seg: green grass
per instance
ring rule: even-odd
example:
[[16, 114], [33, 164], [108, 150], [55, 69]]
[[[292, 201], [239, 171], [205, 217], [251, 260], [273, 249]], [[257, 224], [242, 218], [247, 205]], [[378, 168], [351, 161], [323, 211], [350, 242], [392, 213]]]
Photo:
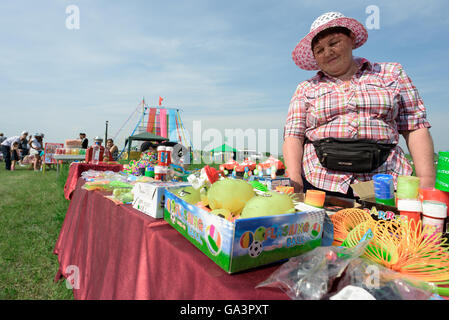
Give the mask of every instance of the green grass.
[[73, 299], [73, 292], [66, 288], [65, 281], [54, 283], [54, 277], [58, 269], [57, 256], [52, 253], [70, 202], [63, 197], [63, 190], [68, 171], [66, 166], [58, 176], [55, 170], [50, 170], [45, 173], [31, 171], [21, 167], [14, 171], [6, 171], [4, 163], [0, 161], [0, 300], [50, 300]]

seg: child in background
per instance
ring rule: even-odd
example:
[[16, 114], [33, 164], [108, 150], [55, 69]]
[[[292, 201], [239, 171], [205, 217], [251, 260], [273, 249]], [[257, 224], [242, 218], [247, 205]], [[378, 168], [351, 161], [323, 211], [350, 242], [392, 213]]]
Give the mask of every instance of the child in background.
[[13, 143], [11, 147], [11, 170], [15, 170], [15, 166], [18, 161], [20, 160], [19, 155], [19, 144], [17, 141]]

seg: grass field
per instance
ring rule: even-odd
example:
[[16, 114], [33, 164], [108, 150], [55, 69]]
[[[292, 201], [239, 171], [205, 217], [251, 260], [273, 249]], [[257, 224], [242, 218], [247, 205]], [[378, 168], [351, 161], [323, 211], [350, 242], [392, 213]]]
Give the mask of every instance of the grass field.
[[45, 173], [30, 171], [21, 167], [15, 171], [5, 171], [4, 162], [0, 162], [0, 300], [52, 300], [73, 299], [72, 291], [67, 289], [64, 280], [54, 284], [54, 277], [58, 269], [57, 256], [52, 253], [69, 204], [62, 194], [68, 170], [61, 170], [59, 177], [54, 169]]

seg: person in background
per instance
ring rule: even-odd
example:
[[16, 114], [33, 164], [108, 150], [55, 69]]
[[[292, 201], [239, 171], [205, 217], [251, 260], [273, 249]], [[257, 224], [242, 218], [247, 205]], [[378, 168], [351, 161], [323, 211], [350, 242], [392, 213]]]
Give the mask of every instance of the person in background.
[[21, 132], [23, 133], [19, 136], [15, 136], [5, 139], [1, 144], [1, 148], [5, 162], [5, 169], [7, 170], [11, 170], [11, 147], [14, 143], [15, 142], [21, 143], [22, 141], [26, 141], [28, 133], [26, 132]]
[[[6, 138], [3, 133], [0, 133], [0, 146], [1, 144], [5, 139], [6, 141]], [[0, 152], [0, 161], [3, 161], [3, 154], [4, 153]]]
[[[31, 138], [31, 135], [28, 140], [24, 140], [20, 142], [18, 147], [19, 155], [19, 164], [22, 166], [24, 166], [23, 162], [22, 164], [24, 158], [29, 154], [29, 142]], [[24, 134], [28, 135], [28, 132], [25, 131], [21, 134], [24, 135]]]
[[[288, 173], [296, 192], [304, 192], [308, 189], [316, 189], [323, 190], [332, 195], [354, 197], [350, 184], [371, 180], [374, 175], [380, 173], [391, 174], [395, 180], [401, 175], [412, 175], [412, 168], [398, 144], [400, 135], [404, 137], [415, 165], [416, 174], [420, 179], [421, 187], [431, 187], [435, 184], [434, 147], [429, 130], [430, 124], [426, 118], [426, 108], [417, 90], [401, 64], [393, 62], [371, 62], [364, 58], [353, 56], [353, 50], [363, 45], [368, 37], [367, 29], [361, 23], [338, 12], [328, 12], [317, 18], [313, 23], [308, 34], [299, 42], [292, 53], [292, 58], [297, 66], [305, 70], [319, 70], [314, 77], [299, 84], [291, 100], [284, 130], [284, 139], [283, 152]], [[338, 146], [339, 153], [335, 152], [329, 162], [323, 161], [330, 155], [326, 152], [319, 158], [317, 152], [321, 153], [321, 144], [327, 142]], [[370, 153], [353, 151], [350, 145], [355, 141], [370, 146]], [[375, 147], [381, 156], [381, 161], [367, 161], [366, 156], [375, 152]], [[345, 154], [351, 154], [350, 158], [343, 159]], [[351, 139], [349, 143], [340, 139]]]
[[118, 147], [114, 144], [113, 139], [109, 138], [108, 140], [107, 138], [106, 148], [109, 152], [112, 158], [112, 159], [109, 160], [117, 161], [118, 155], [118, 151], [119, 153]]
[[19, 142], [15, 140], [11, 146], [11, 171], [14, 171], [15, 169], [16, 164], [19, 160]]
[[157, 144], [151, 141], [146, 141], [141, 144], [140, 149], [141, 152], [145, 152], [150, 148], [155, 149], [151, 151], [153, 151], [157, 149]]
[[31, 139], [29, 144], [30, 146], [30, 155], [33, 156], [33, 165], [34, 171], [38, 171], [40, 170], [41, 162], [41, 153], [43, 150], [43, 143], [42, 134], [40, 133], [36, 133], [32, 139]]
[[82, 147], [83, 149], [87, 149], [88, 147], [88, 139], [86, 138], [86, 134], [84, 133], [80, 133], [79, 136], [82, 141]]

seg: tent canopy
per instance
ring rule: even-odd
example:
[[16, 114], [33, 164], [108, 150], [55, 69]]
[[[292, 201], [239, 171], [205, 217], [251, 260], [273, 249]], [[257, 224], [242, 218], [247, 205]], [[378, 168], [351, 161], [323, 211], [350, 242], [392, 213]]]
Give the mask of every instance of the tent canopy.
[[131, 136], [127, 139], [125, 144], [128, 143], [128, 155], [130, 155], [131, 149], [132, 141], [166, 141], [170, 139], [151, 133], [147, 132], [143, 132], [143, 133], [132, 135], [134, 136]]
[[218, 147], [211, 150], [210, 151], [215, 153], [224, 152], [237, 152], [237, 149], [231, 147], [225, 144], [222, 144], [224, 145]]

